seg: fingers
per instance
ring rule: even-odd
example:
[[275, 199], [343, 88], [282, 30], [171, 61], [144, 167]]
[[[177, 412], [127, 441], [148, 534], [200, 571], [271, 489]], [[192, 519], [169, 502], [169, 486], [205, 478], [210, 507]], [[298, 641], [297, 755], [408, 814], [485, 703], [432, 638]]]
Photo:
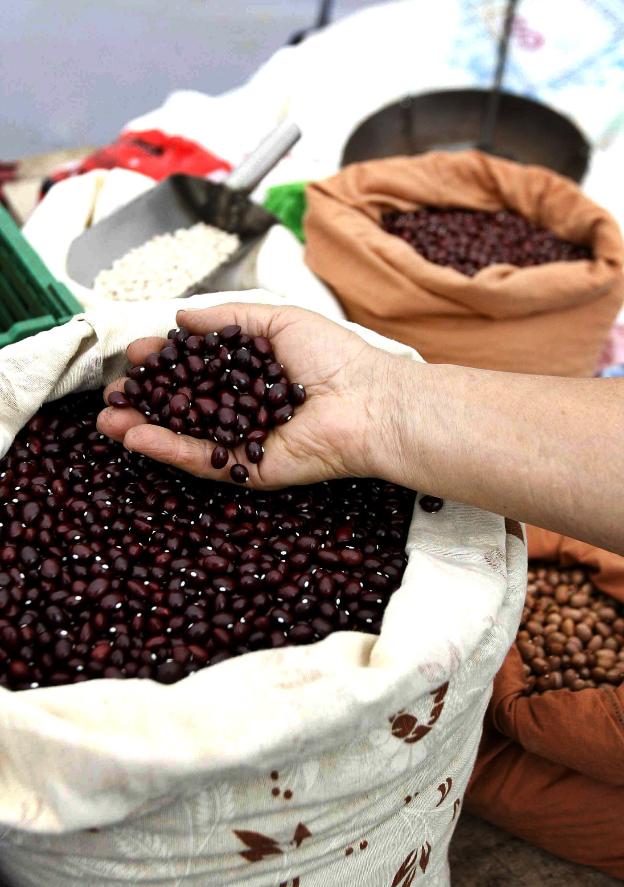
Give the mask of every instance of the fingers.
[[113, 407], [106, 407], [99, 415], [96, 423], [98, 431], [117, 441], [122, 442], [126, 434], [130, 428], [147, 423], [147, 419], [144, 415], [133, 409], [121, 409]]
[[166, 343], [166, 339], [159, 337], [147, 337], [135, 340], [129, 345], [126, 352], [130, 363], [134, 365], [141, 364], [149, 353], [160, 351]]
[[185, 435], [177, 434], [163, 427], [142, 424], [129, 428], [123, 440], [124, 446], [129, 450], [139, 452], [157, 461], [174, 466], [196, 476], [222, 481], [230, 478], [222, 469], [217, 470], [212, 467], [210, 459], [214, 445]]
[[228, 325], [235, 324], [241, 326], [245, 333], [252, 336], [262, 335], [270, 337], [272, 328], [279, 320], [282, 311], [280, 307], [268, 305], [259, 305], [240, 303], [231, 303], [194, 311], [188, 310], [180, 310], [176, 316], [177, 323], [192, 332], [199, 334], [221, 329]]
[[107, 386], [104, 390], [103, 397], [104, 401], [108, 404], [110, 394], [115, 391], [124, 392], [124, 384], [127, 377], [119, 377]]

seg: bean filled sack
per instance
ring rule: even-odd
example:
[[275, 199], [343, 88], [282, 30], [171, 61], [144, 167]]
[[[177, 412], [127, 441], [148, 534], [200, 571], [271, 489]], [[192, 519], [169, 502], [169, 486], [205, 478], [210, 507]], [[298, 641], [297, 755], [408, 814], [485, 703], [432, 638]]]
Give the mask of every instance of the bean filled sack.
[[[526, 589], [526, 549], [521, 526], [495, 515], [447, 501], [436, 514], [415, 506], [407, 542], [408, 562], [401, 586], [391, 597], [378, 634], [340, 630], [317, 643], [251, 652], [210, 666], [169, 685], [146, 679], [96, 679], [74, 684], [13, 691], [0, 687], [0, 880], [10, 887], [105, 887], [148, 884], [152, 887], [319, 887], [356, 884], [362, 887], [446, 887], [449, 883], [447, 851], [475, 759], [492, 682], [515, 635]], [[124, 372], [127, 343], [140, 334], [164, 335], [174, 324], [178, 302], [112, 306], [0, 351], [0, 456], [40, 406], [74, 391], [99, 388]], [[417, 361], [415, 351], [353, 326], [365, 341]], [[186, 308], [205, 307], [216, 302], [214, 294], [183, 301]], [[273, 301], [268, 293], [245, 294], [248, 301]], [[221, 294], [218, 301], [241, 299]]]
[[[624, 685], [574, 691], [565, 688], [526, 696], [526, 680], [519, 651], [514, 644], [496, 678], [477, 763], [467, 795], [466, 807], [473, 813], [561, 857], [602, 870], [617, 878], [624, 879]], [[529, 557], [550, 562], [563, 569], [583, 564], [591, 569], [593, 586], [613, 600], [624, 604], [624, 558], [547, 531], [528, 527]]]
[[[417, 349], [426, 360], [500, 370], [570, 376], [592, 375], [606, 336], [624, 297], [623, 259], [624, 247], [619, 227], [610, 214], [587, 198], [573, 182], [539, 166], [524, 166], [474, 151], [454, 153], [434, 152], [417, 157], [398, 157], [354, 164], [332, 177], [307, 186], [306, 263], [336, 293], [349, 319]], [[529, 268], [497, 263], [469, 275], [425, 259], [409, 242], [382, 229], [383, 216], [390, 211], [408, 212], [426, 207], [465, 209], [492, 212], [511, 210], [562, 238], [591, 249], [592, 258], [573, 261], [554, 261]]]

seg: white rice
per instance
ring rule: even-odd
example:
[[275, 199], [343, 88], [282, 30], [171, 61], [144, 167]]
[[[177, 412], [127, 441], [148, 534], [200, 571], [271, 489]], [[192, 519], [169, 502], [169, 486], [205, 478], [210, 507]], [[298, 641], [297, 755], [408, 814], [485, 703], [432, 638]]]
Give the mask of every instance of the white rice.
[[239, 237], [204, 223], [197, 223], [191, 227], [155, 237], [116, 260], [111, 268], [100, 272], [94, 282], [94, 291], [99, 296], [116, 300], [129, 301], [172, 298], [182, 295], [187, 289], [213, 271], [233, 254], [240, 244]]

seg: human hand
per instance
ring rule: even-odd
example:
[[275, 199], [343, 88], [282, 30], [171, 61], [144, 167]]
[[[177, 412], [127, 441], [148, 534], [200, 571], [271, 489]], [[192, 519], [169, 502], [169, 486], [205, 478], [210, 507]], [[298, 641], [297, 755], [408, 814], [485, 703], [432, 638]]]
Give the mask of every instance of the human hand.
[[[219, 330], [230, 324], [238, 324], [247, 334], [267, 336], [291, 379], [306, 386], [307, 398], [289, 423], [273, 428], [266, 442], [264, 459], [257, 465], [249, 464], [242, 445], [233, 450], [236, 459], [249, 467], [249, 486], [268, 489], [295, 484], [303, 484], [347, 476], [383, 476], [380, 441], [388, 441], [390, 429], [383, 428], [387, 411], [381, 401], [388, 396], [392, 364], [398, 359], [367, 344], [357, 335], [315, 313], [295, 308], [245, 304], [228, 304], [202, 310], [177, 312], [177, 323], [196, 334]], [[214, 442], [176, 434], [168, 429], [148, 424], [145, 416], [133, 409], [122, 410], [108, 407], [98, 417], [98, 429], [130, 449], [198, 476], [221, 480], [229, 480], [229, 472], [212, 468], [210, 459]], [[150, 352], [160, 350], [166, 340], [158, 338], [145, 338], [133, 342], [126, 351], [132, 365], [140, 364]], [[119, 379], [106, 389], [105, 398], [114, 390], [123, 390], [124, 379]]]

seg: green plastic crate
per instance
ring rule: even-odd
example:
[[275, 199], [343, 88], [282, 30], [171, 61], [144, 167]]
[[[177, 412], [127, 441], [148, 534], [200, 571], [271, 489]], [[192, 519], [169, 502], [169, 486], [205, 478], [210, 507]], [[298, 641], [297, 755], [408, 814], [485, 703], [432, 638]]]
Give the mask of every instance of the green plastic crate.
[[31, 335], [65, 323], [74, 315], [82, 312], [83, 308], [66, 287], [52, 276], [41, 259], [27, 241], [7, 211], [0, 204], [0, 348]]

